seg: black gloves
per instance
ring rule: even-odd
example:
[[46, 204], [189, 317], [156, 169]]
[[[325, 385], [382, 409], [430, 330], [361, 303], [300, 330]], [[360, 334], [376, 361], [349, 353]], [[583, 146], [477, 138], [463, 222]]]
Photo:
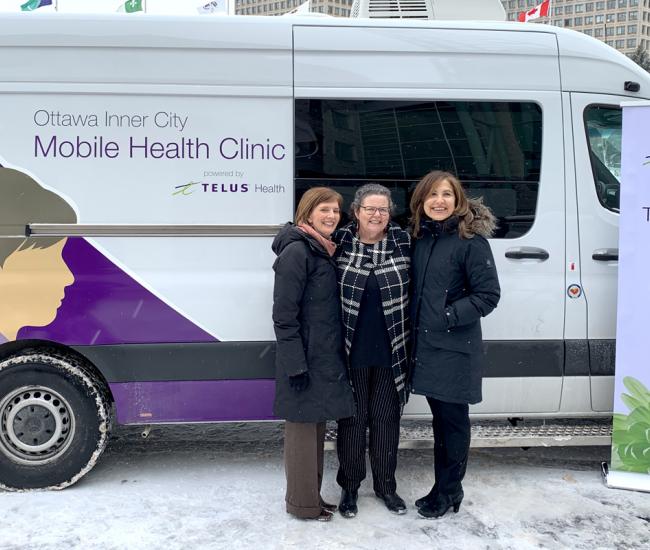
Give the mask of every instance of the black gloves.
[[290, 386], [293, 390], [297, 392], [301, 392], [307, 389], [309, 385], [310, 380], [309, 379], [309, 374], [306, 370], [305, 372], [294, 376], [289, 376], [289, 382]]

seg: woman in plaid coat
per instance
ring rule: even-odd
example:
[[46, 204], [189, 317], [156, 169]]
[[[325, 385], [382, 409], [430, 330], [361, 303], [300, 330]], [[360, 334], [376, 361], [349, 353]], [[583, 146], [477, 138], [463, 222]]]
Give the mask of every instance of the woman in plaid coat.
[[408, 296], [410, 257], [410, 236], [396, 224], [389, 222], [393, 206], [389, 189], [379, 184], [368, 184], [358, 189], [351, 207], [353, 222], [336, 232], [332, 238], [337, 244], [336, 260], [347, 356], [357, 407], [356, 416], [338, 421], [337, 451], [340, 465], [336, 481], [343, 487], [339, 509], [343, 517], [354, 517], [357, 512], [357, 491], [365, 475], [366, 432], [369, 428], [369, 450], [374, 490], [390, 511], [401, 514], [407, 510], [404, 501], [397, 495], [395, 476], [401, 412], [407, 398], [407, 388]]

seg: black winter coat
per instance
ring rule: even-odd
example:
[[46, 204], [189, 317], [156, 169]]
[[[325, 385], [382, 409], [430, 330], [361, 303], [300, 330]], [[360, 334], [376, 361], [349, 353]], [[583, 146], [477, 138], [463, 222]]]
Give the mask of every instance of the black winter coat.
[[[344, 359], [341, 317], [335, 263], [320, 243], [291, 224], [287, 224], [275, 238], [272, 248], [278, 257], [273, 266], [275, 273], [273, 319], [277, 342], [276, 355], [276, 387], [274, 415], [293, 422], [321, 422], [349, 417], [355, 415], [355, 407]], [[310, 383], [306, 390], [298, 393], [290, 387], [288, 377], [309, 371]]]
[[476, 216], [470, 229], [475, 235], [471, 238], [461, 238], [458, 233], [458, 219], [454, 217], [442, 222], [426, 221], [422, 227], [422, 237], [415, 240], [412, 258], [414, 296], [412, 302], [412, 312], [414, 339], [414, 357], [412, 387], [414, 393], [453, 403], [477, 403], [482, 400], [483, 352], [480, 319], [494, 310], [500, 298], [500, 286], [490, 246], [484, 235], [489, 236], [494, 219], [488, 208], [477, 202], [472, 203]]

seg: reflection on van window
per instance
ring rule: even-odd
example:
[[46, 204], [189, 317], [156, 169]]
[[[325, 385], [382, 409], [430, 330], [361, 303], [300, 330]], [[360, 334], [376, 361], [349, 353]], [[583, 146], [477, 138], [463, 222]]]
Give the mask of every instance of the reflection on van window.
[[596, 105], [586, 107], [584, 115], [590, 153], [590, 157], [598, 199], [604, 207], [615, 212], [619, 212], [620, 196], [621, 155], [622, 121], [622, 109], [615, 107]]
[[421, 176], [433, 169], [447, 170], [457, 174], [471, 196], [481, 196], [500, 220], [496, 238], [515, 238], [527, 232], [534, 222], [541, 165], [542, 113], [539, 105], [531, 102], [491, 102], [331, 100], [299, 99], [295, 103], [296, 137], [295, 151], [296, 203], [308, 188], [323, 184], [336, 188], [349, 203], [357, 186], [376, 180], [392, 189], [397, 208], [396, 221], [406, 225], [411, 191]]

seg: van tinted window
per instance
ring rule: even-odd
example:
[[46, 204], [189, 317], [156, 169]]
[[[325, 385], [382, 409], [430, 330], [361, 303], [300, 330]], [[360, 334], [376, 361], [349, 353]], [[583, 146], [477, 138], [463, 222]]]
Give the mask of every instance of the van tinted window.
[[470, 196], [481, 196], [499, 218], [498, 237], [513, 238], [524, 234], [532, 225], [535, 215], [541, 163], [542, 115], [539, 105], [532, 102], [488, 102], [340, 100], [296, 99], [295, 166], [296, 202], [307, 188], [317, 185], [329, 185], [341, 192], [348, 203], [357, 187], [371, 181], [379, 182], [392, 189], [397, 207], [396, 220], [405, 226], [409, 217], [408, 204], [413, 187], [424, 174], [435, 169], [446, 170], [458, 175]]
[[622, 110], [618, 107], [598, 105], [591, 105], [586, 108], [584, 113], [585, 125], [590, 153], [590, 158], [597, 196], [603, 207], [619, 213], [620, 197], [621, 153], [622, 123]]

